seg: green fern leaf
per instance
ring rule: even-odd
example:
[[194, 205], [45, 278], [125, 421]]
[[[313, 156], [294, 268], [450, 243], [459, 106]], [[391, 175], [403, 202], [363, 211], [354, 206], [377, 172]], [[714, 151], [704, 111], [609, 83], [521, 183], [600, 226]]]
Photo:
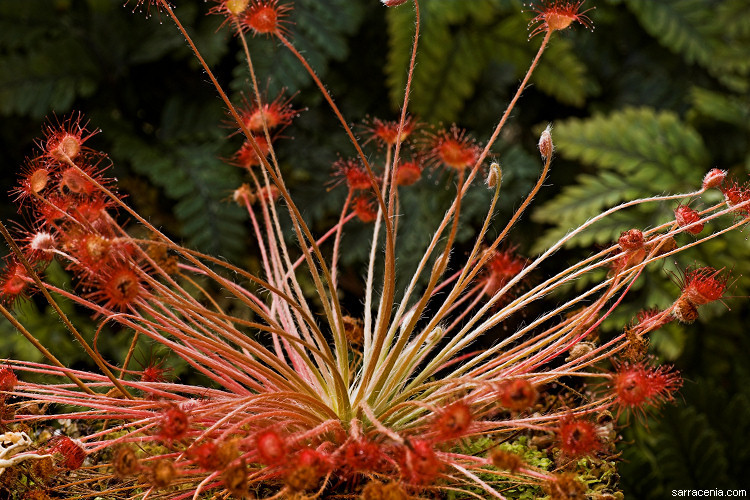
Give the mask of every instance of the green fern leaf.
[[31, 48], [50, 36], [50, 27], [60, 22], [60, 13], [51, 8], [39, 8], [38, 2], [6, 1], [0, 3], [0, 47], [12, 51]]
[[[610, 172], [602, 172], [600, 176], [582, 175], [577, 178], [578, 184], [566, 187], [558, 197], [536, 209], [531, 218], [537, 222], [553, 224], [555, 229], [548, 231], [535, 241], [532, 253], [541, 253], [565, 235], [572, 228], [579, 226], [594, 215], [636, 194], [638, 190], [631, 184], [619, 176]], [[609, 218], [581, 235], [567, 246], [587, 246], [592, 243], [604, 243], [612, 241], [613, 236], [618, 234], [624, 229], [619, 223], [611, 228], [616, 218]], [[606, 224], [610, 229], [602, 225]]]
[[666, 47], [678, 53], [682, 53], [688, 62], [698, 62], [703, 65], [709, 65], [712, 54], [716, 47], [716, 40], [711, 37], [709, 28], [713, 13], [708, 1], [702, 0], [662, 0], [657, 2], [650, 0], [628, 0], [627, 4], [636, 15], [646, 30]]
[[[557, 38], [548, 47], [532, 77], [532, 82], [543, 92], [566, 104], [579, 106], [584, 103], [587, 90], [586, 67], [575, 53], [573, 43], [569, 40]], [[521, 78], [538, 50], [538, 44], [530, 43], [518, 35], [527, 30], [527, 19], [521, 12], [517, 12], [498, 22], [492, 34], [488, 50], [495, 62], [511, 62], [515, 67], [517, 76]]]
[[[690, 127], [681, 122], [677, 116], [669, 112], [656, 112], [647, 108], [634, 109], [630, 108], [607, 116], [599, 115], [585, 120], [573, 119], [557, 124], [553, 131], [553, 138], [559, 153], [564, 157], [602, 168], [598, 176], [582, 175], [578, 177], [578, 184], [566, 187], [556, 198], [537, 208], [533, 215], [534, 220], [555, 226], [537, 241], [534, 250], [539, 252], [547, 248], [561, 237], [571, 228], [576, 227], [606, 209], [626, 200], [650, 195], [655, 185], [670, 191], [691, 189], [709, 166], [708, 153], [699, 135]], [[639, 214], [639, 218], [618, 216], [608, 220], [606, 226], [598, 224], [566, 244], [570, 247], [611, 241], [622, 231], [645, 217], [651, 218], [655, 224], [667, 208], [655, 206]]]
[[580, 106], [584, 104], [587, 92], [586, 67], [582, 61], [576, 56], [572, 42], [565, 39], [557, 39], [550, 45], [534, 75], [533, 81], [541, 91], [555, 98], [562, 103], [571, 105]]
[[682, 55], [688, 63], [697, 63], [706, 68], [726, 86], [736, 91], [745, 92], [750, 86], [750, 82], [747, 77], [750, 72], [750, 60], [748, 60], [746, 48], [748, 40], [747, 34], [750, 29], [750, 11], [747, 7], [747, 2], [733, 0], [719, 4], [711, 0], [628, 0], [627, 4], [636, 15], [645, 29], [663, 45], [674, 52]]
[[748, 3], [744, 0], [725, 0], [717, 6], [714, 19], [714, 24], [716, 28], [722, 30], [725, 35], [732, 38], [750, 38], [750, 12], [748, 12]]
[[748, 438], [750, 440], [750, 397], [745, 393], [740, 393], [732, 397], [723, 414], [727, 416], [727, 424], [723, 429], [725, 433], [725, 442], [728, 443], [729, 455], [734, 463], [735, 469], [742, 469], [744, 464], [750, 463], [750, 448], [746, 446]]
[[742, 128], [746, 128], [750, 127], [750, 99], [741, 97], [728, 95], [697, 87], [693, 87], [690, 95], [694, 110], [703, 115], [708, 116], [716, 120], [732, 124]]
[[702, 140], [695, 130], [685, 124], [673, 113], [664, 111], [658, 113], [648, 108], [627, 108], [607, 116], [598, 114], [587, 120], [573, 119], [555, 125], [553, 136], [558, 151], [567, 158], [579, 160], [586, 164], [614, 170], [625, 176], [633, 175], [638, 171], [649, 169], [663, 170], [672, 175], [674, 179], [685, 179], [686, 175], [703, 172], [709, 166], [709, 156]]
[[[423, 16], [425, 26], [421, 35], [419, 61], [414, 77], [411, 109], [428, 120], [454, 120], [465, 101], [473, 92], [478, 79], [491, 61], [512, 63], [518, 76], [526, 70], [536, 51], [534, 46], [518, 35], [527, 31], [527, 19], [513, 2], [484, 1], [462, 2], [445, 0], [430, 2]], [[542, 59], [533, 80], [541, 90], [566, 104], [579, 105], [584, 103], [586, 92], [585, 67], [572, 50], [572, 44], [566, 40], [557, 40], [549, 48], [549, 57]], [[390, 44], [389, 58], [386, 69], [392, 104], [396, 108], [402, 101], [413, 33], [414, 13], [407, 9], [394, 9], [388, 13]]]
[[86, 50], [76, 40], [68, 38], [41, 42], [36, 46], [34, 51], [27, 54], [15, 53], [0, 58], [0, 101], [0, 114], [25, 114], [40, 119], [52, 109], [63, 111], [69, 110], [76, 96], [88, 96], [96, 89], [98, 68], [89, 60], [77, 57]]
[[[489, 56], [485, 42], [494, 29], [489, 22], [496, 12], [497, 2], [486, 0], [472, 2], [444, 1], [427, 3], [423, 13], [419, 63], [414, 74], [411, 110], [427, 120], [453, 120], [474, 89], [476, 82], [485, 66]], [[389, 32], [391, 45], [386, 70], [393, 108], [400, 107], [403, 97], [414, 29], [414, 11], [406, 9], [393, 9], [388, 12]]]
[[204, 108], [186, 103], [176, 98], [165, 105], [160, 131], [161, 147], [153, 146], [132, 135], [121, 134], [115, 139], [114, 155], [128, 159], [137, 173], [147, 176], [153, 184], [161, 188], [168, 197], [175, 201], [174, 214], [181, 226], [180, 231], [189, 246], [234, 260], [243, 257], [246, 215], [238, 206], [225, 202], [241, 182], [239, 170], [221, 161], [218, 146], [221, 142], [221, 133], [212, 126], [220, 120], [220, 115], [215, 108]]
[[702, 488], [709, 484], [727, 484], [728, 458], [721, 440], [705, 415], [697, 412], [692, 406], [685, 408], [669, 408], [661, 425], [662, 432], [657, 443], [657, 459], [668, 488]]
[[[349, 55], [348, 36], [356, 31], [364, 18], [365, 6], [361, 3], [348, 0], [296, 0], [290, 18], [289, 26], [293, 32], [291, 39], [297, 50], [303, 54], [319, 77], [325, 81], [330, 61], [344, 61]], [[296, 58], [276, 41], [272, 39], [255, 38], [250, 41], [254, 67], [260, 82], [266, 84], [272, 93], [278, 93], [283, 89], [293, 93], [311, 84], [312, 80]], [[240, 52], [230, 88], [236, 91], [248, 92], [250, 78], [246, 60]]]
[[[746, 92], [750, 84], [748, 78], [750, 74], [750, 59], [747, 54], [747, 47], [750, 42], [750, 10], [746, 1], [742, 0], [726, 0], [717, 6], [712, 24], [712, 28], [722, 42], [719, 46], [716, 59], [717, 65], [740, 75], [743, 78], [738, 78], [738, 85], [727, 85], [737, 92]], [[716, 76], [725, 82], [724, 72], [715, 72]]]

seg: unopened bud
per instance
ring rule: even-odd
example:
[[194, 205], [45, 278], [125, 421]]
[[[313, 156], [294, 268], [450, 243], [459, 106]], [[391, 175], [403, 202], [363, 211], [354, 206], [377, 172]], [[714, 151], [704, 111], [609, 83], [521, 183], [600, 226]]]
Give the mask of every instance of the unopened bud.
[[723, 182], [727, 175], [727, 171], [716, 168], [709, 171], [704, 177], [702, 185], [703, 189], [708, 189], [720, 186]]
[[226, 10], [230, 12], [230, 13], [234, 15], [238, 15], [245, 11], [249, 4], [249, 0], [227, 0], [225, 4]]
[[690, 226], [685, 230], [689, 233], [695, 235], [699, 234], [704, 228], [704, 223], [700, 222], [701, 218], [700, 214], [693, 209], [686, 205], [680, 205], [674, 210], [676, 223], [681, 227]]
[[578, 343], [570, 349], [568, 357], [564, 360], [567, 362], [574, 360], [589, 354], [593, 351], [596, 346], [591, 342], [582, 342], [584, 341]]
[[490, 166], [490, 170], [486, 180], [486, 182], [489, 188], [493, 188], [497, 187], [499, 189], [502, 179], [502, 171], [499, 164], [494, 161]]
[[540, 137], [538, 146], [542, 157], [545, 159], [549, 158], [552, 154], [554, 150], [554, 147], [551, 136], [551, 125], [548, 125], [542, 133]]
[[387, 7], [393, 7], [401, 5], [407, 2], [409, 0], [381, 0], [382, 3]]
[[699, 314], [697, 307], [690, 301], [680, 296], [675, 303], [672, 312], [673, 316], [683, 323], [687, 324], [691, 324], [698, 318]]
[[640, 249], [644, 246], [645, 240], [642, 231], [636, 229], [632, 229], [627, 231], [623, 231], [618, 239], [618, 243], [621, 249], [627, 251], [632, 251]]
[[239, 205], [244, 207], [246, 203], [254, 204], [256, 197], [252, 192], [249, 184], [245, 183], [238, 188], [234, 191], [232, 196], [233, 200]]
[[425, 340], [425, 344], [431, 344], [439, 340], [443, 337], [444, 331], [443, 327], [437, 326], [427, 336]]

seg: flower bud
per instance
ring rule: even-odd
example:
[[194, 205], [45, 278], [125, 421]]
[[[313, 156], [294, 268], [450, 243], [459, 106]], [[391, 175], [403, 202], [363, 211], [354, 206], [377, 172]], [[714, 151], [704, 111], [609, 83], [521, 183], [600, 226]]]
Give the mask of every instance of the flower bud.
[[249, 0], [227, 0], [225, 4], [227, 11], [234, 15], [238, 15], [245, 11], [249, 4]]
[[698, 318], [699, 314], [697, 307], [690, 301], [680, 296], [675, 303], [672, 313], [681, 323], [687, 324], [691, 324]]
[[632, 229], [627, 231], [623, 231], [618, 239], [618, 243], [621, 249], [627, 251], [632, 251], [637, 250], [643, 247], [645, 242], [644, 237], [642, 231], [636, 229]]
[[551, 125], [548, 125], [542, 133], [540, 137], [538, 146], [542, 157], [545, 159], [549, 158], [552, 154], [554, 150], [554, 147], [551, 136]]
[[674, 210], [675, 216], [675, 220], [680, 227], [691, 226], [685, 229], [688, 233], [695, 235], [699, 234], [704, 228], [704, 224], [700, 222], [701, 218], [700, 214], [693, 209], [686, 205], [680, 205]]
[[499, 189], [502, 179], [502, 171], [500, 166], [497, 162], [493, 162], [490, 166], [490, 170], [486, 180], [486, 182], [489, 188], [493, 188], [497, 187]]
[[382, 3], [387, 7], [393, 7], [401, 5], [407, 2], [409, 0], [381, 0]]
[[709, 171], [705, 176], [703, 180], [702, 186], [704, 190], [720, 186], [723, 182], [727, 175], [727, 171], [716, 168]]
[[233, 200], [240, 206], [245, 206], [246, 200], [250, 205], [254, 204], [256, 197], [252, 192], [249, 184], [243, 183], [240, 187], [235, 190], [232, 196]]

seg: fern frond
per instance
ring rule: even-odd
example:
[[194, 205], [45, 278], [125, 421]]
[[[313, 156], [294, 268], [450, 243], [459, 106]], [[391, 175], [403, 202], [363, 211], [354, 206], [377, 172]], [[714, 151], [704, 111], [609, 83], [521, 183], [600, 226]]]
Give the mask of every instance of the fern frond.
[[649, 0], [628, 0], [627, 4], [636, 15], [643, 26], [649, 33], [660, 41], [664, 46], [677, 53], [681, 53], [688, 62], [697, 62], [705, 66], [710, 64], [711, 57], [716, 48], [716, 41], [711, 35], [710, 24], [713, 13], [708, 1], [702, 0], [664, 0], [657, 2]]
[[575, 52], [573, 43], [566, 39], [556, 39], [547, 50], [547, 57], [543, 59], [535, 73], [533, 81], [541, 91], [553, 97], [562, 103], [577, 106], [583, 106], [587, 93], [587, 68]]
[[665, 416], [664, 425], [661, 426], [664, 432], [660, 434], [657, 447], [657, 456], [663, 474], [667, 480], [667, 485], [684, 488], [699, 487], [710, 482], [727, 483], [728, 457], [719, 437], [706, 416], [697, 412], [693, 407], [669, 409]]
[[[700, 178], [709, 167], [709, 157], [700, 135], [671, 112], [657, 112], [648, 108], [630, 108], [608, 115], [597, 115], [588, 119], [572, 119], [556, 124], [554, 134], [557, 150], [562, 156], [604, 169], [596, 177], [588, 174], [579, 176], [577, 184], [565, 188], [560, 195], [536, 209], [532, 217], [539, 222], [551, 224], [555, 227], [537, 240], [534, 250], [539, 253], [562, 236], [568, 228], [577, 226], [606, 209], [628, 199], [644, 196], [658, 186], [665, 192], [682, 190], [686, 180]], [[662, 208], [629, 216], [609, 218], [607, 227], [596, 225], [577, 239], [575, 246], [613, 241], [621, 231], [637, 225], [645, 217], [655, 224], [660, 222], [657, 217], [667, 215]]]
[[[425, 25], [420, 41], [421, 53], [420, 64], [415, 72], [412, 108], [417, 114], [428, 119], [449, 121], [454, 119], [466, 100], [473, 92], [478, 79], [490, 62], [511, 63], [515, 68], [515, 73], [520, 76], [535, 53], [536, 47], [517, 36], [527, 30], [527, 19], [513, 2], [483, 1], [461, 2], [443, 0], [428, 3], [424, 13]], [[575, 54], [572, 43], [558, 38], [548, 49], [550, 56], [541, 61], [533, 80], [540, 90], [565, 104], [582, 105], [586, 95], [585, 66]], [[413, 30], [414, 13], [408, 9], [394, 9], [388, 13], [390, 42], [389, 58], [386, 69], [392, 104], [395, 108], [401, 104], [406, 78], [406, 69]]]
[[746, 128], [750, 127], [750, 99], [716, 92], [706, 89], [698, 87], [692, 87], [690, 96], [694, 110], [703, 115], [707, 116], [716, 120], [732, 124], [742, 128]]
[[[605, 209], [615, 205], [623, 200], [631, 198], [639, 190], [621, 177], [610, 172], [602, 172], [600, 176], [580, 175], [577, 179], [578, 183], [567, 187], [553, 200], [534, 211], [532, 218], [535, 222], [553, 224], [555, 228], [546, 232], [543, 236], [535, 240], [532, 253], [537, 254], [542, 252], [566, 234], [573, 227], [577, 227]], [[610, 241], [623, 230], [627, 228], [627, 223], [612, 226], [615, 218], [607, 218], [605, 227], [599, 224], [582, 234], [575, 242], [576, 246], [588, 246], [592, 243], [602, 244]]]
[[[487, 41], [494, 29], [493, 19], [497, 14], [494, 0], [483, 0], [474, 2], [441, 1], [426, 3], [423, 14], [423, 28], [420, 39], [420, 63], [414, 74], [411, 110], [425, 119], [449, 121], [454, 120], [465, 101], [473, 93], [476, 82], [489, 59], [489, 47]], [[401, 105], [406, 81], [406, 71], [414, 29], [414, 11], [407, 9], [394, 9], [388, 12], [390, 48], [386, 70], [392, 104], [395, 109]]]
[[168, 147], [155, 147], [131, 134], [119, 134], [115, 141], [114, 154], [129, 160], [134, 171], [149, 178], [152, 183], [162, 189], [168, 198], [176, 202], [174, 213], [180, 225], [180, 234], [189, 246], [204, 251], [214, 252], [230, 260], [242, 258], [246, 232], [246, 215], [240, 208], [227, 202], [233, 191], [242, 183], [238, 169], [221, 161], [219, 147], [221, 134], [214, 129], [206, 129], [205, 124], [214, 124], [218, 119], [211, 110], [175, 99], [167, 103], [161, 120], [160, 137]]
[[659, 40], [661, 44], [673, 52], [681, 54], [688, 63], [697, 63], [705, 68], [725, 85], [733, 90], [744, 92], [750, 85], [747, 77], [750, 72], [750, 62], [746, 56], [747, 34], [750, 29], [750, 12], [746, 2], [738, 1], [725, 2], [718, 6], [712, 0], [662, 0], [658, 2], [647, 0], [628, 0], [627, 4], [636, 15], [646, 31]]
[[750, 12], [748, 12], [748, 3], [744, 0], [724, 0], [716, 6], [714, 21], [715, 26], [723, 31], [727, 37], [734, 38], [743, 38], [747, 39], [750, 35]]
[[[561, 154], [567, 158], [579, 160], [586, 164], [615, 170], [622, 175], [632, 175], [641, 170], [648, 169], [665, 170], [675, 180], [683, 179], [685, 175], [703, 172], [709, 164], [709, 155], [700, 136], [693, 128], [683, 123], [676, 114], [667, 111], [657, 112], [649, 108], [628, 108], [608, 115], [598, 115], [586, 120], [572, 119], [555, 125], [555, 144]], [[671, 188], [680, 186], [679, 182]]]
[[[325, 79], [331, 61], [344, 61], [349, 55], [349, 44], [348, 37], [358, 29], [364, 18], [365, 6], [360, 2], [354, 2], [347, 0], [296, 0], [291, 15], [291, 21], [295, 46], [303, 53], [320, 78]], [[266, 85], [271, 93], [275, 94], [284, 89], [291, 94], [311, 84], [312, 80], [293, 55], [288, 51], [280, 49], [273, 39], [255, 38], [250, 41], [254, 67], [260, 82]], [[229, 86], [234, 91], [247, 91], [249, 79], [247, 62], [242, 55], [238, 54], [238, 62], [233, 74], [233, 79]]]
[[96, 88], [98, 70], [91, 60], [83, 59], [77, 56], [86, 50], [76, 40], [68, 38], [40, 43], [28, 54], [15, 53], [0, 57], [0, 113], [5, 115], [14, 114], [23, 114], [38, 118], [42, 117], [51, 109], [64, 111], [70, 109], [76, 97], [91, 95]]

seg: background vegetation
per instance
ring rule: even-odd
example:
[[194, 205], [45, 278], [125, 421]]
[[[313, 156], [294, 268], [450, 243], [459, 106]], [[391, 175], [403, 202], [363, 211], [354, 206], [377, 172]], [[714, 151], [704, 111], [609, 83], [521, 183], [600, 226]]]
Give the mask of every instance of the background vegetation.
[[[574, 226], [611, 205], [640, 196], [694, 189], [709, 167], [723, 168], [745, 182], [750, 168], [750, 11], [745, 0], [588, 0], [596, 30], [575, 29], [556, 36], [494, 154], [505, 170], [500, 221], [512, 210], [540, 170], [534, 141], [547, 122], [553, 122], [557, 156], [549, 182], [512, 238], [520, 253], [531, 256]], [[140, 213], [188, 245], [254, 268], [253, 242], [242, 211], [227, 200], [243, 180], [241, 170], [226, 163], [240, 143], [223, 124], [225, 112], [175, 27], [155, 13], [149, 20], [112, 0], [5, 0], [0, 3], [0, 185], [5, 196], [46, 118], [82, 110], [93, 126], [104, 130], [89, 144], [110, 154], [121, 191]], [[724, 303], [702, 311], [698, 325], [672, 325], [652, 338], [652, 354], [675, 364], [686, 378], [681, 400], [645, 426], [633, 426], [623, 436], [622, 487], [636, 499], [664, 498], [672, 488], [743, 488], [741, 477], [750, 465], [750, 400], [749, 339], [742, 319], [750, 315], [750, 245], [744, 232], [717, 239], [644, 276], [628, 303], [604, 326], [604, 336], [627, 324], [639, 308], [667, 305], [676, 296], [678, 270], [694, 263], [730, 268], [736, 279]], [[527, 40], [526, 22], [533, 16], [514, 0], [423, 0], [424, 27], [414, 89], [413, 112], [425, 122], [457, 122], [481, 140], [487, 137], [538, 46], [539, 39]], [[397, 114], [414, 17], [410, 8], [385, 9], [375, 0], [295, 0], [289, 26], [295, 41], [329, 87], [348, 118], [357, 124], [369, 115], [391, 120]], [[342, 133], [299, 65], [271, 39], [251, 39], [257, 70], [271, 99], [284, 89], [302, 113], [277, 144], [289, 187], [315, 229], [330, 227], [344, 198], [344, 190], [325, 191], [332, 161], [352, 153]], [[219, 27], [222, 19], [205, 15], [211, 3], [178, 1], [177, 10], [206, 58], [239, 102], [250, 87], [237, 42]], [[663, 206], [630, 212], [588, 231], [558, 257], [572, 261], [615, 239], [623, 229], [651, 227], [670, 218], [673, 207]], [[86, 361], [42, 303], [31, 301], [17, 305], [28, 328], [76, 365]], [[403, 213], [440, 214], [452, 179], [433, 174], [404, 199]], [[403, 238], [401, 269], [407, 277], [412, 253], [423, 245], [433, 220], [414, 216], [409, 238]], [[0, 322], [0, 355], [39, 359], [38, 354], [6, 323]], [[343, 257], [348, 270], [341, 280], [359, 297], [365, 246], [351, 245]], [[475, 188], [467, 204], [467, 220], [483, 209], [486, 194]], [[0, 213], [4, 220], [17, 217], [10, 197], [4, 197]], [[102, 346], [112, 354], [123, 348], [112, 335]], [[52, 271], [61, 283], [70, 280], [60, 269]], [[355, 236], [365, 228], [352, 226], [346, 233]], [[78, 324], [94, 324], [83, 315]]]

